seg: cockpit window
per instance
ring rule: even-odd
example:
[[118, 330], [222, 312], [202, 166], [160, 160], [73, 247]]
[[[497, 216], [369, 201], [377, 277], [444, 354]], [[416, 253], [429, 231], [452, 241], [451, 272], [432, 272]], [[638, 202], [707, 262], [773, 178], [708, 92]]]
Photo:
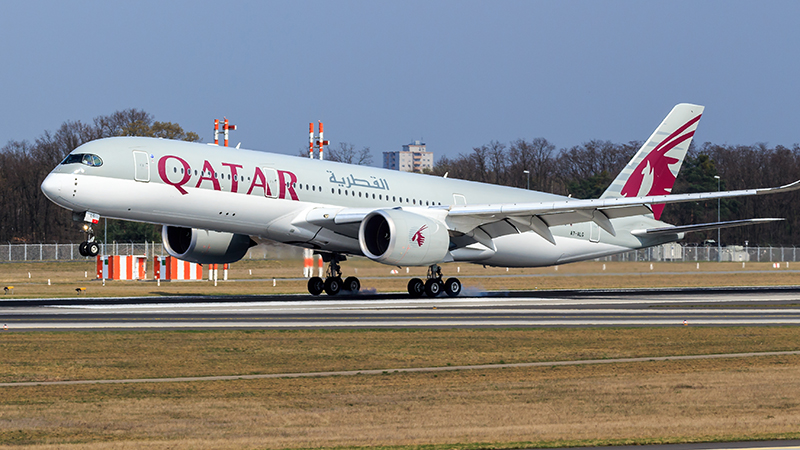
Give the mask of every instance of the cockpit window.
[[70, 154], [62, 161], [62, 165], [70, 164], [79, 163], [92, 167], [97, 167], [102, 166], [103, 162], [99, 156], [91, 154]]

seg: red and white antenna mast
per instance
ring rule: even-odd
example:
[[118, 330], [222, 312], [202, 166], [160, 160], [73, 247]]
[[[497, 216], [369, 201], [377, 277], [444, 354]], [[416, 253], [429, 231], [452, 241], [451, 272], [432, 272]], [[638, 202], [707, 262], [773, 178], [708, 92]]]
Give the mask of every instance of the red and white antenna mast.
[[315, 136], [314, 130], [314, 126], [313, 122], [309, 124], [309, 156], [312, 160], [314, 157], [313, 153], [315, 148], [319, 148], [319, 159], [322, 160], [323, 158], [323, 150], [324, 146], [329, 145], [329, 141], [323, 139], [323, 123], [319, 120], [319, 134]]
[[[229, 131], [238, 129], [236, 125], [230, 125], [228, 119], [224, 116], [223, 123], [224, 145], [227, 148], [229, 140]], [[219, 145], [219, 127], [220, 119], [214, 119], [214, 144]]]
[[313, 151], [314, 153], [314, 124], [310, 122], [309, 127], [309, 158], [312, 159], [314, 158]]

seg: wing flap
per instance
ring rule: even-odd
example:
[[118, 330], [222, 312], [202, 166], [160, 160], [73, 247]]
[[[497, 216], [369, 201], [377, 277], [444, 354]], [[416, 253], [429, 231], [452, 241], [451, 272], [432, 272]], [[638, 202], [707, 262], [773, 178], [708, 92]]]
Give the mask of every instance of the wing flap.
[[748, 219], [722, 222], [666, 227], [641, 230], [634, 230], [630, 233], [636, 236], [651, 236], [672, 235], [680, 233], [684, 233], [736, 227], [775, 222], [786, 220], [782, 218], [757, 218], [753, 219]]

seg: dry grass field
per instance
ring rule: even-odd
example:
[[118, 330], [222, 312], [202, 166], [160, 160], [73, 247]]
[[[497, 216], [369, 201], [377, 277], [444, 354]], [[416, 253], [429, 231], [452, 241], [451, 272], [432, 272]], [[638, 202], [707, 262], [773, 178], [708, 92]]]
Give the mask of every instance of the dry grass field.
[[0, 448], [328, 448], [357, 447], [428, 448], [504, 448], [800, 437], [800, 356], [610, 364], [589, 366], [493, 369], [432, 373], [393, 373], [392, 368], [472, 364], [799, 349], [800, 336], [794, 327], [619, 329], [272, 331], [0, 333], [1, 381], [92, 379], [338, 370], [387, 369], [383, 374], [317, 378], [64, 386], [0, 387]]
[[[695, 262], [680, 263], [674, 262], [651, 263], [637, 262], [584, 262], [544, 268], [485, 268], [481, 266], [455, 263], [443, 265], [444, 275], [460, 277], [467, 294], [498, 290], [565, 289], [606, 288], [800, 285], [800, 271], [783, 263], [780, 269], [774, 269], [771, 263], [749, 263], [743, 268], [741, 263], [700, 263], [699, 268]], [[6, 296], [19, 298], [76, 296], [75, 287], [87, 287], [84, 295], [102, 297], [184, 295], [261, 295], [307, 293], [306, 280], [302, 278], [302, 262], [291, 260], [270, 261], [258, 260], [244, 260], [232, 265], [227, 282], [219, 281], [216, 286], [210, 281], [176, 282], [162, 282], [159, 287], [150, 277], [149, 281], [106, 281], [105, 285], [94, 278], [95, 262], [60, 262], [0, 264], [0, 286], [14, 285], [13, 294]], [[405, 292], [409, 277], [425, 277], [426, 268], [399, 269], [400, 274], [391, 274], [392, 267], [372, 262], [363, 258], [355, 258], [342, 264], [346, 275], [356, 275], [361, 279], [363, 291], [372, 293]]]
[[[381, 369], [383, 374], [318, 378], [22, 387], [0, 387], [0, 448], [60, 449], [323, 448], [424, 448], [429, 450], [543, 447], [752, 439], [800, 438], [800, 356], [768, 356], [750, 358], [471, 370], [434, 373], [395, 373], [392, 369], [526, 362], [794, 350], [800, 349], [800, 336], [796, 327], [678, 328], [594, 328], [498, 330], [185, 331], [0, 332], [0, 382], [150, 378]], [[763, 263], [700, 263], [637, 263], [585, 263], [538, 269], [510, 269], [448, 264], [444, 273], [461, 278], [468, 293], [487, 290], [723, 286], [799, 285], [800, 272]], [[0, 264], [0, 284], [16, 286], [6, 298], [76, 296], [74, 287], [85, 286], [89, 296], [230, 295], [306, 293], [299, 261], [250, 261], [233, 264], [228, 282], [134, 282], [93, 280], [93, 262]], [[391, 275], [391, 268], [357, 258], [344, 264], [346, 274], [358, 275], [366, 292], [404, 292], [408, 276], [425, 276], [422, 268]]]

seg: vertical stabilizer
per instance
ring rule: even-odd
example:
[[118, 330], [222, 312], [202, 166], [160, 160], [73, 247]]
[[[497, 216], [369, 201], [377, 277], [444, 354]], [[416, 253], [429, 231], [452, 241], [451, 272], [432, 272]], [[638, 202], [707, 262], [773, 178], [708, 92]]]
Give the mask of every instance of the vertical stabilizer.
[[[603, 194], [600, 198], [627, 197], [637, 197], [655, 195], [665, 195], [671, 193], [675, 181], [704, 109], [703, 106], [688, 104], [677, 104]], [[653, 205], [652, 208], [656, 219], [660, 218], [664, 205]]]

